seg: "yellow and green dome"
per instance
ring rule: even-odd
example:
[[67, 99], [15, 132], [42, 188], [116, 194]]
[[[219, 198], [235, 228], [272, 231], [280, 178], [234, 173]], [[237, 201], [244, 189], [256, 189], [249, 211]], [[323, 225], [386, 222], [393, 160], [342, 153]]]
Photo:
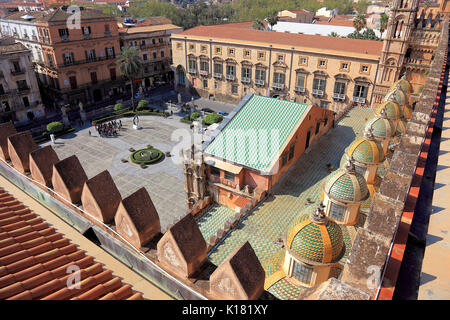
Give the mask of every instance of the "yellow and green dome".
[[394, 89], [387, 93], [383, 100], [383, 102], [393, 101], [394, 102], [401, 106], [409, 105], [409, 101], [408, 97], [404, 91], [398, 87]]
[[356, 162], [367, 164], [371, 164], [382, 163], [385, 158], [382, 146], [379, 142], [373, 139], [368, 139], [366, 137], [355, 140], [348, 148], [345, 154], [349, 157], [353, 157]]
[[386, 101], [381, 104], [381, 105], [377, 107], [375, 113], [379, 116], [383, 109], [385, 113], [387, 118], [394, 121], [400, 119], [402, 116], [402, 108], [396, 102], [392, 101]]
[[411, 108], [407, 106], [403, 106], [402, 109], [402, 118], [408, 120], [412, 117], [412, 112]]
[[402, 91], [408, 95], [408, 96], [413, 93], [413, 88], [410, 82], [405, 79], [401, 79], [397, 81], [391, 86], [391, 90], [393, 90], [397, 87], [400, 87]]
[[318, 263], [321, 264], [335, 263], [342, 257], [345, 251], [345, 246], [342, 231], [339, 225], [325, 217], [320, 221], [314, 220], [314, 213], [302, 215], [295, 219], [287, 233], [286, 246], [294, 256], [304, 262], [312, 264]]
[[401, 135], [406, 132], [406, 123], [407, 125], [406, 121], [402, 120], [401, 120], [397, 123], [396, 130], [396, 136]]
[[342, 202], [352, 203], [364, 201], [368, 196], [369, 192], [365, 178], [360, 173], [356, 172], [353, 159], [349, 158], [352, 161], [347, 161], [346, 165], [330, 174], [326, 180], [323, 188], [325, 194], [330, 198]]
[[371, 130], [375, 138], [379, 138], [383, 139], [387, 138], [391, 138], [395, 135], [395, 131], [396, 129], [392, 121], [386, 118], [380, 117], [374, 117], [368, 121], [366, 125], [365, 130]]

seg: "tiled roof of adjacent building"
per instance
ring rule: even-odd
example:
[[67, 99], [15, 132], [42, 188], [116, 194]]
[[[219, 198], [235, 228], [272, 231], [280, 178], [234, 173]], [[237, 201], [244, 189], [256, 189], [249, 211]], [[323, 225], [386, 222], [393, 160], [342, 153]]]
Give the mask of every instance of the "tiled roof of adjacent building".
[[172, 35], [174, 38], [186, 36], [203, 38], [208, 40], [215, 39], [233, 40], [257, 43], [275, 44], [287, 46], [325, 50], [330, 50], [340, 52], [349, 52], [376, 56], [380, 56], [383, 44], [381, 41], [364, 40], [345, 38], [338, 38], [325, 36], [285, 33], [269, 31], [255, 30], [248, 27], [244, 24], [237, 25], [231, 24], [226, 25], [202, 26], [194, 27], [176, 35]]
[[[26, 21], [21, 17], [25, 15], [32, 16], [36, 19], [30, 20], [33, 21], [56, 22], [67, 21], [68, 17], [69, 17], [73, 14], [60, 8], [55, 10], [50, 12], [33, 11], [29, 12], [18, 11], [6, 16], [4, 19]], [[97, 19], [105, 18], [110, 19], [114, 18], [110, 16], [97, 9], [87, 8], [83, 8], [80, 12], [82, 20]]]
[[[142, 294], [133, 292], [130, 285], [122, 283], [120, 278], [113, 276], [111, 270], [105, 270], [101, 263], [96, 263], [93, 257], [89, 256], [52, 227], [37, 214], [27, 208], [6, 191], [0, 187], [0, 299], [51, 300], [81, 299], [92, 300], [117, 300], [126, 299], [130, 300], [143, 299]], [[75, 273], [67, 271], [69, 266], [78, 266], [80, 270], [80, 288], [68, 288]]]
[[[212, 142], [205, 148], [205, 153], [242, 165], [258, 170], [268, 171], [291, 133], [304, 118], [312, 107], [305, 104], [293, 102], [257, 95], [253, 95], [242, 107], [238, 112], [226, 125]], [[252, 145], [260, 146], [258, 148], [251, 147]]]
[[172, 24], [164, 24], [162, 25], [146, 25], [127, 28], [120, 28], [119, 31], [121, 33], [133, 34], [137, 33], [146, 32], [153, 32], [169, 30], [176, 29], [182, 29], [182, 28]]

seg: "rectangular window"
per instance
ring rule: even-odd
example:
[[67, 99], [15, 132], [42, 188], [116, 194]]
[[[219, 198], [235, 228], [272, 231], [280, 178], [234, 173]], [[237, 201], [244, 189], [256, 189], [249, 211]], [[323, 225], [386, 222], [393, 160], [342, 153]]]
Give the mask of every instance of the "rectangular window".
[[285, 75], [284, 73], [274, 72], [274, 75], [273, 82], [279, 84], [284, 84], [285, 82]]
[[160, 53], [162, 59], [163, 57], [164, 59], [165, 53], [162, 49]]
[[223, 72], [223, 65], [220, 63], [215, 63], [214, 66], [214, 73], [218, 75], [220, 74], [221, 76]]
[[245, 58], [249, 58], [251, 55], [250, 54], [250, 50], [244, 50], [244, 56]]
[[197, 68], [197, 64], [196, 60], [191, 59], [190, 61], [189, 59], [189, 72], [194, 73], [196, 73]]
[[326, 66], [326, 60], [319, 60], [318, 67], [323, 68], [327, 67]]
[[216, 47], [216, 54], [219, 54], [220, 56], [221, 52], [221, 47]]
[[210, 174], [213, 176], [220, 177], [220, 169], [219, 169], [215, 167], [210, 167]]
[[107, 59], [108, 58], [114, 58], [115, 56], [115, 52], [114, 47], [106, 47], [105, 50]]
[[77, 87], [77, 81], [75, 76], [70, 76], [69, 79], [70, 84], [71, 88], [72, 89], [76, 89]]
[[283, 167], [287, 164], [288, 154], [286, 151], [282, 156], [281, 168], [282, 167]]
[[310, 284], [312, 276], [313, 268], [297, 262], [295, 262], [294, 265], [293, 270], [293, 274], [292, 276], [299, 281], [306, 284]]
[[23, 102], [25, 107], [29, 107], [30, 105], [28, 97], [24, 96], [26, 97], [23, 97]]
[[325, 101], [320, 101], [320, 107], [324, 109], [328, 109], [329, 107], [329, 102]]
[[91, 50], [86, 50], [85, 53], [87, 62], [88, 61], [94, 61], [96, 60], [95, 49], [89, 49]]
[[208, 88], [208, 80], [203, 80], [203, 88]]
[[278, 62], [282, 62], [280, 63], [284, 62], [284, 56], [282, 55], [278, 55], [277, 58]]
[[98, 83], [97, 82], [97, 73], [95, 72], [91, 72], [90, 74], [91, 78], [91, 82], [94, 84]]
[[153, 51], [152, 54], [153, 55], [153, 59], [156, 59], [157, 58], [157, 54], [156, 51]]
[[329, 213], [330, 218], [331, 218], [337, 221], [343, 221], [344, 217], [345, 209], [345, 207], [332, 202], [330, 202], [330, 215]]
[[182, 43], [178, 42], [176, 45], [177, 49], [182, 49]]
[[233, 182], [235, 181], [235, 174], [232, 173], [227, 171], [224, 171], [224, 175], [225, 179]]
[[258, 52], [258, 60], [263, 60], [261, 61], [265, 60], [265, 53], [263, 52]]
[[299, 89], [300, 88], [304, 89], [305, 87], [305, 76], [303, 75], [298, 75], [297, 77], [297, 81], [296, 85]]
[[234, 95], [238, 94], [238, 86], [236, 85], [232, 85], [232, 94], [236, 94]]
[[316, 123], [315, 135], [316, 134], [318, 134], [320, 130], [320, 121]]
[[348, 65], [349, 67], [348, 63], [341, 63], [341, 70], [346, 71], [348, 71]]
[[203, 45], [201, 47], [201, 52], [203, 53], [207, 53], [207, 46]]
[[366, 73], [369, 71], [369, 67], [367, 65], [363, 65], [361, 68], [361, 72]]
[[236, 67], [233, 65], [227, 65], [226, 68], [226, 74], [229, 76], [235, 76], [236, 71]]
[[63, 56], [64, 65], [69, 65], [73, 64], [74, 60], [74, 55], [71, 51], [71, 53], [64, 53]]
[[145, 52], [143, 55], [143, 59], [144, 61], [148, 60], [148, 56]]
[[262, 69], [257, 69], [255, 72], [255, 79], [260, 81], [264, 82], [266, 78], [266, 71]]
[[200, 71], [203, 72], [208, 73], [209, 71], [209, 63], [206, 61], [200, 61]]
[[116, 80], [116, 70], [115, 68], [111, 68], [110, 71], [110, 79], [112, 80]]
[[367, 98], [368, 91], [368, 87], [367, 86], [359, 85], [355, 85], [354, 94], [353, 96], [355, 97], [364, 98], [364, 99]]
[[242, 81], [245, 82], [250, 82], [251, 78], [251, 69], [249, 68], [243, 67], [242, 70]]
[[234, 54], [235, 50], [233, 49], [228, 49], [228, 55], [233, 56], [234, 56]]
[[345, 94], [345, 83], [341, 82], [335, 82], [334, 93], [339, 94]]
[[290, 146], [289, 153], [289, 160], [290, 160], [294, 157], [295, 147], [295, 143], [294, 143]]
[[16, 81], [17, 86], [19, 91], [22, 91], [28, 89], [28, 86], [26, 80], [18, 80], [20, 81]]
[[83, 28], [82, 26], [82, 31], [83, 35], [89, 35], [91, 34], [91, 30], [90, 26], [84, 26]]
[[299, 65], [307, 65], [307, 58], [305, 57], [299, 57]]
[[104, 26], [105, 32], [106, 34], [110, 33], [110, 25], [109, 24], [105, 24]]
[[313, 90], [318, 90], [325, 91], [326, 80], [324, 79], [315, 78], [313, 81]]
[[68, 39], [69, 33], [69, 32], [68, 28], [63, 28], [65, 29], [58, 29], [59, 35], [60, 36], [62, 40], [64, 40]]

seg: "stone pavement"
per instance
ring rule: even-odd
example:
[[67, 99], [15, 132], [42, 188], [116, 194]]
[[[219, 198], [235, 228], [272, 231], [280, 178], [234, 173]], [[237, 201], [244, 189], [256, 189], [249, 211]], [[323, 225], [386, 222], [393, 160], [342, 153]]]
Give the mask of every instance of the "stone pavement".
[[[136, 150], [143, 148], [150, 144], [163, 152], [170, 151], [177, 143], [170, 140], [173, 131], [180, 128], [189, 130], [189, 125], [180, 122], [177, 116], [166, 118], [155, 116], [141, 116], [139, 124], [143, 126], [141, 130], [133, 130], [132, 125], [132, 118], [122, 118], [123, 129], [119, 133], [119, 137], [100, 138], [92, 125], [76, 132], [57, 139], [54, 148], [60, 159], [63, 159], [74, 154], [78, 157], [88, 177], [91, 178], [102, 171], [107, 169], [112, 176], [122, 196], [126, 197], [140, 188], [145, 187], [149, 193], [159, 214], [163, 231], [186, 213], [183, 169], [180, 164], [175, 164], [172, 157], [165, 157], [160, 161], [143, 169], [129, 161], [122, 164], [121, 159], [130, 160], [129, 148], [132, 147]], [[42, 145], [50, 145], [50, 141]], [[90, 129], [92, 136], [87, 133]]]
[[[309, 152], [304, 154], [291, 169], [279, 185], [275, 187], [272, 197], [267, 200], [252, 212], [237, 225], [232, 232], [227, 235], [217, 247], [210, 252], [209, 259], [218, 266], [228, 255], [234, 249], [245, 241], [249, 241], [266, 270], [266, 277], [276, 269], [268, 272], [268, 268], [280, 258], [281, 245], [276, 243], [278, 239], [283, 237], [292, 221], [299, 215], [314, 209], [320, 199], [321, 192], [319, 188], [324, 179], [328, 176], [327, 164], [332, 163], [334, 168], [338, 168], [345, 149], [353, 140], [362, 136], [364, 126], [366, 121], [374, 115], [372, 109], [362, 108], [353, 108], [338, 122], [337, 126], [314, 144]], [[272, 286], [269, 291], [282, 299], [295, 297], [298, 293], [291, 295], [287, 294], [295, 287], [290, 288], [285, 282]], [[343, 227], [344, 240], [346, 244], [346, 253], [341, 261], [343, 265], [346, 260], [356, 231], [355, 227]], [[315, 202], [312, 206], [306, 204], [306, 198], [311, 198]], [[210, 215], [208, 219], [222, 219], [221, 215]], [[208, 225], [215, 225], [212, 221]], [[278, 288], [284, 292], [277, 292]]]
[[450, 91], [447, 91], [447, 95], [443, 120], [439, 156], [437, 166], [432, 206], [432, 213], [429, 218], [428, 233], [426, 237], [426, 244], [424, 257], [422, 263], [422, 273], [421, 271], [418, 299], [425, 300], [429, 300], [450, 299], [450, 236], [449, 232], [450, 228], [450, 125]]

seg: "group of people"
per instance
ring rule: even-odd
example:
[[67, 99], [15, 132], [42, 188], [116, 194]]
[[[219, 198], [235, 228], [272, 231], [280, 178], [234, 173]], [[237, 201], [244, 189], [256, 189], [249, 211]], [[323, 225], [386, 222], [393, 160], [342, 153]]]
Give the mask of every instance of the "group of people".
[[118, 121], [114, 120], [109, 122], [96, 125], [96, 130], [100, 137], [110, 137], [114, 136], [115, 138], [118, 134], [118, 131], [120, 131], [122, 127], [122, 123], [121, 120]]

